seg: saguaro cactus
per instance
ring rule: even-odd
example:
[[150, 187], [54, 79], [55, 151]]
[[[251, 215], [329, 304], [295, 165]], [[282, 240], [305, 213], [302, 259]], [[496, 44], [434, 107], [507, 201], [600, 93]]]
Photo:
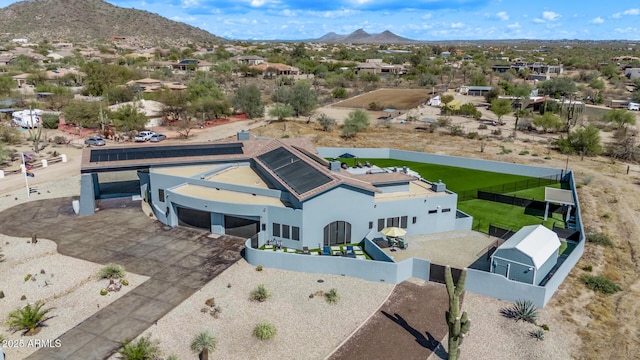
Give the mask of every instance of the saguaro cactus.
[[465, 335], [469, 331], [470, 325], [470, 320], [465, 310], [460, 316], [460, 296], [464, 290], [467, 270], [463, 269], [457, 284], [454, 283], [450, 265], [445, 267], [445, 279], [446, 287], [449, 298], [449, 309], [445, 314], [446, 321], [449, 329], [448, 346], [448, 350], [449, 360], [457, 360], [459, 357], [459, 348]]

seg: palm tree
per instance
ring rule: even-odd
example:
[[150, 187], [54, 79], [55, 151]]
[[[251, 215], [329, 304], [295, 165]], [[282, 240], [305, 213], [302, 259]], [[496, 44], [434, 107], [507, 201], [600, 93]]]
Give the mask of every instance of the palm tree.
[[24, 335], [31, 335], [35, 334], [37, 328], [43, 326], [43, 323], [51, 318], [51, 316], [47, 317], [47, 314], [54, 308], [43, 309], [44, 302], [37, 302], [34, 304], [28, 304], [23, 308], [12, 311], [9, 315], [8, 325], [14, 332], [24, 330]]
[[217, 342], [216, 338], [208, 331], [202, 331], [193, 338], [190, 347], [193, 352], [199, 353], [199, 360], [208, 360], [208, 352], [212, 351], [216, 348]]

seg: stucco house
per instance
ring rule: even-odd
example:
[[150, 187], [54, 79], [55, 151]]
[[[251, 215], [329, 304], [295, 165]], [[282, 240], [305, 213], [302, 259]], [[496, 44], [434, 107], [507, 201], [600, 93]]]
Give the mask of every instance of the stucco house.
[[561, 244], [557, 234], [553, 231], [541, 225], [532, 225], [523, 227], [504, 243], [498, 247], [491, 257], [491, 272], [505, 276], [509, 279], [530, 284], [537, 285], [541, 283], [557, 263], [558, 255], [558, 251]]
[[139, 173], [141, 193], [159, 221], [170, 226], [191, 226], [205, 229], [215, 234], [227, 234], [264, 241], [277, 240], [289, 249], [317, 248], [321, 245], [358, 243], [366, 236], [390, 226], [405, 228], [408, 235], [424, 234], [471, 228], [468, 216], [459, 221], [456, 214], [457, 194], [448, 191], [443, 183], [430, 183], [412, 175], [405, 169], [382, 169], [373, 167], [351, 168], [346, 169], [337, 161], [327, 161], [319, 156], [308, 139], [249, 139], [248, 133], [239, 133], [239, 140], [224, 143], [181, 146], [148, 146], [129, 149], [91, 149], [91, 155], [83, 160], [83, 191], [81, 197], [81, 212], [91, 213], [95, 207], [95, 198], [100, 196], [99, 172], [130, 167], [148, 169]]

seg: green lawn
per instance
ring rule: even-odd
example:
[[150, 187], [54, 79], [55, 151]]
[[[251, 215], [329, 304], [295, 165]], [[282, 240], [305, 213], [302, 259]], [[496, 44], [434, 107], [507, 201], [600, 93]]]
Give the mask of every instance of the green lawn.
[[559, 183], [529, 189], [521, 190], [513, 192], [506, 193], [506, 195], [509, 195], [527, 199], [531, 199], [541, 201], [545, 201], [545, 187], [548, 187], [560, 189], [562, 185]]
[[[367, 161], [380, 167], [398, 167], [407, 166], [412, 170], [417, 172], [424, 178], [432, 182], [440, 180], [446, 184], [447, 189], [458, 193], [464, 191], [530, 179], [532, 178], [524, 176], [507, 174], [456, 167], [405, 161], [393, 159], [370, 159], [358, 158], [359, 162], [363, 163]], [[340, 159], [341, 161], [351, 165], [356, 159]]]
[[503, 228], [510, 229], [517, 231], [524, 226], [531, 225], [542, 224], [551, 229], [555, 221], [557, 227], [564, 227], [564, 223], [561, 218], [561, 214], [552, 214], [547, 221], [543, 221], [543, 216], [538, 216], [528, 215], [524, 213], [524, 208], [522, 207], [504, 204], [496, 202], [475, 199], [458, 203], [458, 209], [474, 217], [473, 224], [473, 229], [482, 232], [487, 233], [490, 224]]
[[561, 255], [569, 255], [577, 245], [573, 243], [569, 243], [569, 242], [561, 240], [561, 245], [558, 251], [558, 254]]

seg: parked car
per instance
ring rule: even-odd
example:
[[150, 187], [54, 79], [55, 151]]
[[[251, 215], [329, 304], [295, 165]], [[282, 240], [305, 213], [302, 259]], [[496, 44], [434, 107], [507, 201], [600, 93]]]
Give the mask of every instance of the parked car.
[[166, 135], [162, 134], [160, 134], [156, 133], [156, 134], [151, 135], [149, 141], [152, 142], [159, 142], [166, 139]]
[[138, 142], [145, 142], [150, 140], [150, 137], [156, 132], [150, 131], [142, 131], [136, 136], [135, 137], [135, 141]]
[[104, 139], [96, 136], [97, 137], [92, 137], [85, 140], [84, 142], [86, 145], [93, 146], [102, 146], [106, 145], [106, 143]]

